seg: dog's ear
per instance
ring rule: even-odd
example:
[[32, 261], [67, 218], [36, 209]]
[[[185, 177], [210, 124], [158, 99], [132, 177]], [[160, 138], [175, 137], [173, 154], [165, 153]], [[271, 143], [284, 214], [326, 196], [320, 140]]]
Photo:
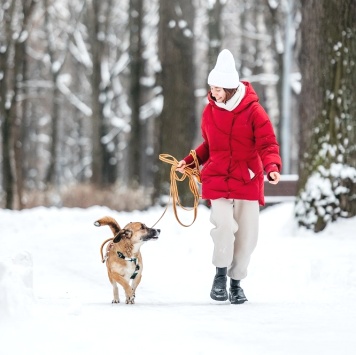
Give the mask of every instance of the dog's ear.
[[114, 237], [113, 241], [114, 243], [118, 243], [122, 238], [123, 234], [123, 230], [120, 230], [118, 234]]
[[125, 229], [121, 229], [118, 234], [117, 234], [113, 240], [114, 243], [118, 243], [122, 238], [127, 238], [131, 237], [132, 233], [130, 230]]
[[119, 233], [113, 240], [114, 243], [118, 243], [121, 239], [121, 237]]

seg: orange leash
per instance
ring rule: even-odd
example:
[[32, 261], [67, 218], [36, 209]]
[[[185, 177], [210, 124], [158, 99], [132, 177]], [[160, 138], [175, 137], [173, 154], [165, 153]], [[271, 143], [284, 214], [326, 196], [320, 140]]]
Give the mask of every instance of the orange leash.
[[[199, 163], [195, 151], [191, 150], [190, 154], [192, 155], [194, 160], [191, 164], [185, 166], [184, 172], [181, 177], [178, 176], [176, 169], [179, 162], [172, 156], [168, 154], [160, 154], [159, 159], [164, 162], [171, 164], [170, 179], [170, 193], [169, 200], [165, 209], [162, 215], [156, 223], [151, 227], [153, 227], [161, 220], [168, 208], [169, 203], [172, 198], [173, 209], [175, 216], [177, 220], [182, 226], [187, 227], [191, 226], [195, 221], [197, 217], [197, 213], [200, 196], [197, 182], [201, 183], [199, 167]], [[181, 222], [178, 216], [177, 206], [178, 206], [187, 211], [192, 210], [183, 206], [180, 201], [179, 196], [178, 190], [177, 181], [182, 182], [187, 178], [189, 179], [189, 187], [194, 197], [194, 202], [193, 206], [194, 216], [193, 220], [190, 224], [186, 225]]]
[[108, 241], [113, 241], [114, 239], [114, 237], [110, 238], [104, 241], [101, 246], [100, 249], [101, 259], [103, 263], [106, 261], [108, 252], [108, 250], [105, 257], [103, 255], [103, 249], [106, 243], [110, 242]]

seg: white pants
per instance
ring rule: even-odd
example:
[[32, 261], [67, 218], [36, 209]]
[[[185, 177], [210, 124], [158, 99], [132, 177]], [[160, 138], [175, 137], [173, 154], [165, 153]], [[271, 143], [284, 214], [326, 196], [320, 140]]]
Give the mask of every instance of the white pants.
[[213, 258], [212, 261], [216, 267], [228, 267], [228, 276], [236, 280], [241, 280], [247, 276], [247, 270], [250, 260], [251, 255], [256, 246], [258, 238], [259, 210], [259, 205], [258, 201], [239, 200], [226, 199], [222, 198], [221, 199], [211, 200], [211, 212], [210, 221], [216, 227], [211, 230], [211, 234], [214, 244]]

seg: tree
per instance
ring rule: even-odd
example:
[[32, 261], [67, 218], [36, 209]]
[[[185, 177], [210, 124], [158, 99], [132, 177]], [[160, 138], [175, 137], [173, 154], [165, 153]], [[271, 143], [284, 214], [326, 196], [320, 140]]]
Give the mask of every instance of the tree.
[[[178, 159], [182, 159], [192, 147], [196, 127], [195, 112], [193, 48], [194, 4], [189, 0], [175, 0], [173, 7], [171, 1], [167, 0], [161, 0], [159, 11], [159, 53], [162, 69], [160, 80], [161, 82], [164, 99], [163, 109], [159, 121], [159, 126], [157, 129], [159, 146], [158, 151], [162, 153], [169, 153]], [[168, 166], [164, 165], [158, 172], [159, 183], [158, 184], [158, 191], [162, 194], [167, 193], [167, 184], [169, 179]], [[181, 188], [181, 192], [182, 201], [189, 196], [189, 190], [187, 186]]]
[[2, 41], [7, 44], [0, 51], [0, 68], [1, 72], [0, 81], [0, 88], [1, 92], [0, 97], [0, 116], [2, 123], [2, 152], [3, 156], [2, 163], [2, 169], [3, 189], [5, 193], [5, 208], [12, 208], [14, 196], [13, 189], [14, 175], [11, 166], [10, 158], [12, 149], [11, 148], [11, 135], [12, 119], [10, 115], [11, 99], [9, 96], [13, 87], [9, 87], [11, 78], [9, 78], [12, 73], [11, 73], [9, 65], [9, 60], [11, 48], [11, 38], [12, 34], [11, 29], [11, 21], [15, 7], [11, 5], [10, 9], [1, 9], [3, 18], [1, 31]]
[[[23, 79], [25, 61], [23, 57], [25, 53], [26, 43], [29, 35], [28, 31], [28, 27], [32, 12], [37, 2], [36, 0], [27, 1], [25, 0], [18, 2], [14, 0], [8, 2], [1, 7], [1, 11], [2, 23], [0, 29], [1, 42], [0, 49], [0, 117], [2, 121], [2, 148], [3, 160], [2, 165], [3, 187], [5, 194], [5, 207], [10, 209], [14, 207], [16, 195], [16, 186], [18, 191], [22, 188], [21, 179], [16, 173], [21, 173], [20, 161], [21, 155], [21, 149], [15, 149], [19, 143], [16, 139], [20, 136], [20, 131], [21, 123], [19, 119], [21, 101], [20, 99], [22, 90], [20, 83]], [[21, 204], [21, 196], [17, 195], [18, 199], [18, 204]]]
[[[79, 10], [71, 9], [71, 5], [63, 3], [60, 5], [52, 0], [44, 0], [44, 25], [47, 41], [47, 49], [49, 65], [49, 72], [52, 83], [52, 89], [51, 96], [52, 96], [50, 112], [51, 126], [50, 133], [49, 162], [45, 178], [46, 187], [57, 185], [60, 177], [58, 173], [60, 157], [59, 153], [60, 149], [60, 139], [62, 135], [60, 133], [60, 120], [64, 118], [64, 114], [61, 118], [61, 108], [64, 104], [62, 96], [61, 87], [63, 90], [63, 84], [61, 81], [61, 74], [66, 62], [69, 51], [70, 41], [73, 40], [73, 34], [77, 29], [78, 23], [84, 7], [84, 2], [78, 6]], [[65, 4], [71, 11], [63, 11]]]
[[[57, 29], [56, 26], [54, 15], [61, 16], [57, 12], [53, 3], [48, 0], [44, 0], [45, 13], [44, 17], [46, 36], [47, 34], [47, 47], [50, 64], [50, 69], [49, 71], [52, 77], [53, 86], [52, 89], [53, 90], [52, 94], [53, 98], [51, 110], [51, 131], [50, 138], [51, 136], [50, 151], [50, 160], [45, 179], [47, 184], [54, 185], [55, 183], [55, 179], [59, 177], [56, 171], [58, 163], [58, 156], [57, 152], [59, 147], [59, 130], [60, 108], [61, 104], [60, 99], [60, 92], [58, 82], [61, 70], [63, 67], [68, 48], [68, 44], [64, 49], [60, 37], [55, 35]], [[61, 50], [56, 50], [58, 46]], [[63, 18], [64, 21], [69, 19]]]
[[221, 49], [222, 39], [222, 13], [225, 2], [224, 0], [217, 0], [217, 1], [210, 3], [208, 7], [208, 34], [209, 38], [208, 51], [208, 67], [210, 71], [215, 65], [216, 59]]
[[144, 61], [142, 57], [142, 37], [143, 15], [143, 0], [130, 0], [129, 17], [129, 22], [130, 44], [129, 50], [130, 54], [130, 86], [131, 120], [131, 126], [129, 142], [128, 166], [129, 170], [130, 182], [132, 186], [137, 186], [141, 183], [140, 174], [140, 166], [144, 158], [141, 154], [142, 150], [141, 144], [143, 139], [142, 128], [140, 120], [140, 108], [142, 100], [141, 87], [140, 80], [143, 74], [144, 65]]
[[[271, 32], [271, 44], [273, 48], [273, 56], [276, 63], [275, 68], [275, 72], [278, 76], [277, 87], [278, 109], [279, 113], [278, 128], [278, 140], [281, 146], [281, 152], [283, 163], [283, 172], [288, 174], [297, 170], [297, 166], [296, 162], [297, 154], [293, 152], [298, 150], [293, 148], [297, 145], [298, 114], [294, 108], [298, 105], [298, 97], [293, 95], [293, 91], [300, 86], [296, 85], [298, 76], [292, 74], [293, 67], [297, 64], [297, 56], [293, 53], [296, 53], [297, 35], [300, 14], [298, 5], [300, 1], [292, 0], [284, 0], [279, 2], [264, 0], [269, 11], [269, 15], [265, 16], [268, 30]], [[298, 96], [299, 91], [295, 92]]]
[[126, 65], [128, 61], [121, 47], [125, 47], [124, 36], [120, 36], [118, 31], [121, 18], [116, 18], [116, 10], [121, 7], [115, 7], [116, 3], [112, 0], [98, 1], [92, 0], [88, 2], [86, 23], [88, 29], [87, 40], [89, 43], [89, 47], [88, 51], [91, 55], [91, 72], [89, 78], [91, 91], [92, 119], [92, 173], [91, 182], [99, 186], [108, 186], [116, 182], [117, 174], [117, 160], [115, 157], [118, 142], [115, 139], [118, 133], [113, 128], [113, 121], [120, 126], [127, 126], [123, 119], [118, 118], [118, 112], [115, 112], [115, 102], [120, 94], [123, 101], [127, 97], [121, 91], [122, 84], [117, 82], [117, 77]]
[[302, 76], [302, 88], [300, 106], [301, 133], [300, 137], [299, 192], [296, 205], [296, 216], [299, 224], [318, 232], [324, 229], [328, 223], [334, 221], [340, 217], [350, 217], [356, 215], [356, 128], [355, 120], [356, 110], [356, 103], [354, 99], [356, 88], [356, 64], [354, 59], [356, 55], [356, 2], [352, 0], [302, 0], [302, 23], [301, 27], [302, 45], [300, 60], [300, 64]]
[[104, 25], [103, 21], [104, 17], [102, 13], [102, 9], [106, 4], [109, 8], [109, 2], [105, 1], [101, 2], [93, 0], [88, 3], [88, 16], [87, 21], [92, 60], [92, 70], [90, 78], [91, 87], [92, 125], [92, 177], [91, 181], [95, 184], [99, 186], [105, 185], [104, 170], [104, 165], [107, 161], [105, 155], [105, 146], [102, 142], [102, 138], [105, 134], [104, 118], [102, 114], [103, 109], [103, 105], [100, 100], [100, 96], [102, 87], [102, 72], [101, 70], [102, 58], [105, 54], [105, 44], [103, 36], [105, 32], [102, 27]]
[[[157, 160], [158, 153], [170, 153], [180, 160], [201, 138], [195, 116], [201, 117], [201, 112], [206, 103], [206, 78], [215, 63], [218, 52], [224, 47], [232, 49], [241, 78], [253, 82], [277, 130], [278, 114], [277, 79], [282, 62], [281, 39], [287, 43], [285, 6], [289, 1], [297, 4], [299, 0], [260, 0], [256, 1], [144, 0], [3, 0], [0, 6], [0, 142], [0, 183], [2, 198], [0, 207], [20, 208], [43, 204], [63, 204], [69, 190], [80, 187], [98, 190], [101, 197], [104, 185], [107, 191], [120, 186], [125, 193], [139, 184], [139, 192], [150, 203], [152, 190], [156, 189], [155, 197], [167, 193], [169, 166]], [[296, 5], [292, 23], [298, 24], [299, 13]], [[294, 136], [291, 151], [296, 151]], [[45, 188], [55, 183], [56, 190]], [[296, 47], [291, 48], [295, 57]], [[272, 11], [265, 12], [267, 5]], [[187, 193], [181, 190], [182, 198]]]

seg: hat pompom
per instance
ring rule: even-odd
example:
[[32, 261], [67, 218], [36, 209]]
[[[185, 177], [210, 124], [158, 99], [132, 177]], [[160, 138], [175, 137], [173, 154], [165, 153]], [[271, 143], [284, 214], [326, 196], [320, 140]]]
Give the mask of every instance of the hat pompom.
[[239, 79], [239, 75], [236, 69], [234, 57], [230, 51], [226, 49], [223, 49], [218, 56], [216, 64], [213, 70], [209, 73], [208, 80], [208, 84], [212, 86], [220, 87], [229, 89], [233, 89], [238, 87], [240, 82]]

